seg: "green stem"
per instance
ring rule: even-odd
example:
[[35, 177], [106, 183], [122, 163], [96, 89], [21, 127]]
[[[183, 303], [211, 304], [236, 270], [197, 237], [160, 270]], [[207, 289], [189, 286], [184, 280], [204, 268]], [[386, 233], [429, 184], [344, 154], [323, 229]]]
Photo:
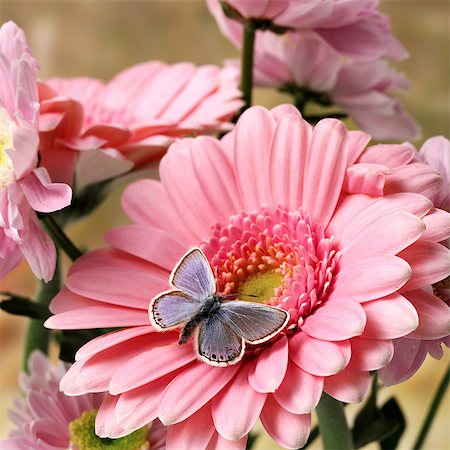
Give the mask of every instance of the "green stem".
[[420, 450], [424, 442], [431, 427], [433, 420], [442, 401], [447, 388], [449, 383], [450, 371], [450, 366], [446, 372], [436, 393], [427, 415], [427, 416], [414, 446], [413, 449], [416, 450]]
[[[28, 367], [27, 365], [29, 357], [33, 350], [41, 350], [44, 354], [48, 354], [48, 348], [50, 335], [50, 331], [43, 326], [44, 320], [35, 319], [31, 319], [27, 328], [24, 353], [23, 362], [23, 369], [28, 372]], [[40, 289], [35, 302], [42, 307], [48, 307], [48, 306], [55, 295], [59, 292], [60, 286], [60, 271], [59, 269], [58, 254], [57, 259], [54, 277], [49, 283], [40, 282]]]
[[72, 261], [74, 261], [81, 256], [82, 256], [82, 252], [74, 245], [54, 219], [50, 215], [40, 218], [47, 231], [57, 246], [63, 250]]
[[347, 424], [342, 403], [334, 399], [325, 393], [323, 393], [322, 397], [316, 408], [319, 424], [319, 428], [323, 443], [324, 450], [331, 450], [335, 449], [344, 450], [353, 450], [354, 448], [352, 436]]
[[241, 72], [241, 89], [243, 93], [243, 99], [245, 103], [240, 113], [241, 114], [252, 105], [253, 72], [254, 46], [255, 34], [255, 27], [252, 21], [247, 20], [244, 24], [243, 45], [242, 51]]

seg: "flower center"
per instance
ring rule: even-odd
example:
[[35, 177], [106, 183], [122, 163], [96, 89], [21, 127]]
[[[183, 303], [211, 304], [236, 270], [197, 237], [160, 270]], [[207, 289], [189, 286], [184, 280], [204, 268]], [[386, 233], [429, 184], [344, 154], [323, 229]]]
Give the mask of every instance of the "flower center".
[[73, 450], [135, 450], [149, 450], [149, 444], [147, 440], [148, 428], [144, 427], [134, 432], [127, 436], [118, 439], [100, 438], [95, 433], [95, 419], [97, 414], [97, 410], [84, 411], [81, 416], [70, 423], [70, 449]]
[[243, 294], [258, 296], [250, 300], [277, 306], [290, 312], [292, 322], [300, 328], [304, 319], [326, 301], [327, 294], [337, 269], [338, 254], [335, 249], [332, 237], [327, 237], [321, 224], [311, 219], [308, 214], [302, 211], [286, 211], [280, 207], [273, 209], [263, 208], [260, 212], [252, 214], [242, 213], [231, 217], [227, 225], [218, 224], [213, 227], [210, 240], [201, 245], [213, 268], [217, 266], [217, 271], [219, 292], [224, 295], [234, 293], [241, 294], [240, 300], [248, 300]]
[[6, 150], [12, 147], [12, 123], [6, 110], [0, 107], [0, 189], [4, 188], [9, 184], [15, 180], [14, 172], [14, 168], [11, 159], [6, 152]]

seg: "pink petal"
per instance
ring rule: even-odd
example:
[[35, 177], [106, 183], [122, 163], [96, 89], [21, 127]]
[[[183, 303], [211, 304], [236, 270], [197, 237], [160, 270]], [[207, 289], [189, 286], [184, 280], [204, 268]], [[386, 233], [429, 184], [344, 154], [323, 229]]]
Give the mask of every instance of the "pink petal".
[[303, 197], [302, 206], [311, 216], [313, 220], [319, 220], [325, 228], [333, 214], [340, 195], [346, 170], [347, 148], [347, 137], [348, 133], [342, 122], [332, 119], [324, 119], [318, 123], [314, 129], [311, 143], [306, 160], [305, 175], [305, 183], [303, 189]]
[[358, 161], [362, 163], [382, 163], [390, 168], [394, 168], [407, 165], [413, 160], [416, 152], [415, 148], [410, 143], [405, 143], [401, 144], [380, 144], [369, 147], [362, 155]]
[[290, 358], [302, 369], [314, 375], [321, 376], [326, 376], [334, 374], [343, 370], [347, 365], [350, 360], [351, 352], [349, 340], [338, 342], [325, 341], [313, 338], [302, 332], [299, 332], [289, 340]]
[[380, 164], [363, 164], [355, 164], [347, 168], [344, 183], [344, 192], [351, 194], [365, 194], [374, 197], [379, 197], [383, 196], [386, 179], [389, 174], [392, 174], [392, 170], [385, 166]]
[[302, 199], [303, 180], [304, 176], [303, 169], [305, 166], [306, 157], [311, 138], [312, 130], [310, 126], [298, 116], [290, 114], [284, 116], [277, 122], [272, 141], [270, 150], [269, 171], [270, 183], [274, 204], [284, 206], [289, 210], [295, 210], [300, 207]]
[[185, 246], [176, 239], [176, 236], [170, 234], [166, 231], [152, 227], [145, 227], [141, 225], [126, 225], [108, 231], [104, 238], [108, 244], [123, 251], [151, 262], [169, 271], [171, 271], [181, 257], [186, 251]]
[[261, 421], [265, 429], [272, 438], [279, 444], [288, 449], [295, 449], [303, 447], [306, 442], [310, 432], [311, 419], [310, 414], [305, 414], [299, 415], [290, 413], [283, 408], [270, 396], [267, 399], [265, 406], [261, 414]]
[[238, 441], [231, 441], [224, 438], [220, 435], [218, 433], [214, 433], [206, 449], [207, 450], [245, 450], [247, 442], [247, 435]]
[[405, 292], [417, 289], [440, 281], [450, 275], [450, 251], [444, 246], [434, 242], [420, 240], [398, 254], [398, 256], [406, 260], [412, 269], [412, 275], [408, 282], [403, 286], [399, 292]]
[[276, 401], [286, 410], [294, 414], [304, 414], [309, 413], [315, 408], [319, 401], [323, 390], [323, 378], [315, 376], [301, 369], [295, 364], [291, 362], [288, 366], [284, 380], [274, 394]]
[[267, 395], [253, 390], [248, 381], [248, 372], [251, 364], [246, 364], [235, 378], [213, 399], [212, 406], [212, 413], [215, 426], [220, 435], [225, 438], [232, 441], [239, 440], [248, 434], [258, 418], [266, 400]]
[[[185, 370], [172, 381], [167, 387], [161, 399], [158, 409], [158, 416], [163, 424], [170, 425], [182, 421], [197, 411], [223, 389], [236, 373], [240, 365], [236, 365], [225, 368], [215, 368], [203, 363], [199, 363]], [[191, 380], [196, 380], [195, 384]], [[186, 386], [190, 387], [186, 391]]]
[[258, 356], [249, 373], [249, 378], [248, 380], [253, 389], [261, 393], [275, 392], [283, 380], [287, 368], [288, 360], [288, 342], [286, 336], [283, 336], [270, 347], [266, 349]]
[[390, 340], [369, 339], [356, 337], [349, 342], [351, 343], [352, 355], [349, 366], [351, 366], [352, 370], [367, 371], [377, 370], [385, 366], [389, 363], [393, 356], [394, 351], [392, 341]]
[[240, 118], [234, 130], [234, 156], [236, 168], [236, 175], [240, 194], [246, 210], [252, 210], [259, 209], [263, 204], [272, 205], [271, 193], [268, 187], [267, 182], [269, 171], [268, 159], [270, 150], [270, 145], [275, 129], [275, 121], [271, 114], [264, 108], [256, 106], [246, 111]]
[[360, 403], [364, 398], [370, 387], [371, 381], [369, 373], [365, 372], [346, 370], [333, 376], [325, 378], [324, 389], [325, 392], [337, 400], [347, 403]]
[[399, 294], [392, 294], [386, 297], [376, 300], [362, 303], [367, 316], [367, 324], [364, 333], [364, 338], [381, 339], [391, 339], [401, 337], [407, 335], [418, 327], [419, 319], [416, 311], [409, 301]]
[[109, 386], [109, 392], [114, 395], [135, 389], [145, 384], [153, 381], [175, 370], [188, 364], [196, 359], [195, 353], [191, 345], [180, 346], [176, 341], [168, 345], [158, 344], [153, 340], [153, 347], [143, 351], [133, 358], [127, 361], [127, 371], [119, 371], [112, 376]]
[[441, 242], [448, 238], [450, 234], [450, 214], [447, 212], [440, 209], [432, 209], [429, 214], [428, 214], [422, 219], [426, 227], [426, 229], [422, 237], [423, 240], [428, 240], [436, 242]]
[[96, 418], [95, 431], [98, 436], [104, 438], [119, 438], [125, 436], [129, 433], [120, 426], [117, 421], [115, 415], [115, 408], [119, 397], [107, 396], [100, 407], [97, 414]]
[[37, 167], [37, 158], [39, 141], [39, 137], [37, 131], [19, 127], [14, 130], [13, 137], [13, 149], [6, 150], [7, 155], [9, 156], [13, 164], [15, 174], [17, 179], [21, 179]]
[[347, 166], [350, 166], [356, 162], [364, 150], [371, 139], [371, 136], [363, 131], [356, 130], [354, 131], [348, 131], [348, 153]]
[[422, 290], [417, 290], [412, 292], [408, 292], [405, 296], [412, 304], [417, 311], [419, 318], [419, 323], [417, 328], [407, 336], [422, 339], [435, 339], [442, 338], [450, 334], [450, 306], [438, 297]]
[[334, 281], [333, 290], [329, 298], [351, 298], [356, 301], [363, 302], [386, 296], [396, 291], [407, 282], [411, 275], [411, 268], [404, 260], [398, 257], [381, 255], [366, 258], [362, 260], [355, 261], [341, 268]]
[[206, 448], [214, 432], [214, 427], [211, 416], [211, 408], [209, 404], [203, 407], [185, 420], [176, 424], [170, 426], [168, 430], [166, 445], [166, 450], [182, 450], [201, 449]]
[[351, 300], [337, 299], [328, 301], [311, 315], [307, 317], [301, 328], [306, 333], [310, 336], [318, 339], [336, 341], [341, 341], [362, 334], [366, 323], [366, 316], [363, 309], [360, 304]]
[[405, 212], [400, 212], [377, 218], [352, 236], [345, 244], [345, 246], [342, 250], [343, 255], [340, 262], [343, 266], [348, 262], [378, 254], [385, 254], [393, 256], [412, 244], [419, 239], [425, 230], [425, 225], [422, 220], [412, 214]]
[[[185, 243], [186, 248], [198, 243], [197, 238], [186, 228], [183, 218], [179, 216], [166, 191], [162, 183], [155, 180], [146, 179], [140, 180], [128, 186], [125, 190], [121, 200], [122, 206], [125, 212], [135, 223], [158, 228], [162, 228], [179, 237]], [[146, 207], [151, 204], [152, 208]]]
[[60, 183], [52, 183], [45, 168], [41, 167], [35, 169], [26, 177], [19, 181], [19, 183], [30, 205], [35, 211], [44, 212], [51, 212], [59, 210], [69, 205], [71, 201], [72, 195], [71, 189], [68, 185]]

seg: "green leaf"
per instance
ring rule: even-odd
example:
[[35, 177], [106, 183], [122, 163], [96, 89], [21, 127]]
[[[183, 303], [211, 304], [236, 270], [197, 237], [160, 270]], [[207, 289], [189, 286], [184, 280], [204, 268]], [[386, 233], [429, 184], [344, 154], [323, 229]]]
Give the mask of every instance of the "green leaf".
[[404, 432], [406, 427], [406, 422], [402, 411], [395, 398], [391, 398], [385, 403], [381, 409], [382, 412], [385, 417], [392, 422], [395, 422], [398, 426], [391, 434], [380, 440], [380, 445], [381, 449], [386, 450], [391, 450], [396, 448], [400, 439]]

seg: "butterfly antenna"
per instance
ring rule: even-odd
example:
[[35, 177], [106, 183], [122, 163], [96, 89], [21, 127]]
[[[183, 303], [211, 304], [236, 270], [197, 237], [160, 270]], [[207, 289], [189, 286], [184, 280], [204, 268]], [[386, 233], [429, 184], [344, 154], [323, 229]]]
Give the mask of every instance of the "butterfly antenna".
[[245, 294], [231, 293], [233, 294], [228, 294], [223, 297], [223, 298], [234, 297], [240, 297], [245, 296], [249, 297], [258, 298], [258, 296], [257, 295], [249, 294]]

